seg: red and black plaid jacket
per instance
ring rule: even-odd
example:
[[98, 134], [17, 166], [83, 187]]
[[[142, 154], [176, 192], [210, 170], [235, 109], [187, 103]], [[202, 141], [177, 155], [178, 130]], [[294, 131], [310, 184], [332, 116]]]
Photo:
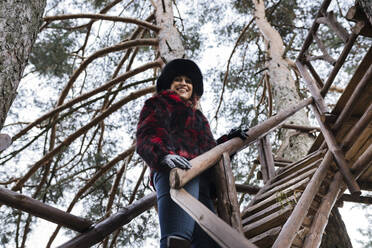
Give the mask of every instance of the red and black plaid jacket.
[[137, 128], [137, 139], [136, 150], [153, 171], [155, 170], [160, 171], [169, 169], [159, 163], [166, 154], [177, 154], [186, 158], [189, 160], [213, 148], [216, 144], [210, 129], [209, 123], [203, 114], [198, 110], [192, 108], [190, 104], [186, 103], [172, 90], [163, 91], [147, 100], [141, 112]]

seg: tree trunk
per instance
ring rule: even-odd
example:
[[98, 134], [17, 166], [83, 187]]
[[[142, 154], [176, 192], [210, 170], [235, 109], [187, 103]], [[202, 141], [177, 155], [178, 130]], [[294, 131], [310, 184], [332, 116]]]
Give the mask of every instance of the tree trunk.
[[371, 24], [372, 26], [372, 2], [369, 0], [358, 0], [359, 4], [363, 7], [365, 13]]
[[[290, 61], [284, 58], [284, 45], [280, 34], [270, 24], [266, 19], [264, 1], [254, 0], [256, 23], [264, 38], [267, 50], [267, 53], [270, 58], [267, 63], [271, 85], [273, 92], [274, 107], [276, 111], [283, 109], [287, 106], [299, 101], [300, 98], [296, 91], [295, 80], [292, 78], [290, 70]], [[278, 155], [288, 160], [296, 161], [305, 156], [314, 140], [314, 139], [305, 133], [297, 133], [293, 130], [287, 130], [283, 135], [284, 139]], [[329, 219], [322, 241], [321, 248], [335, 248], [352, 247], [347, 231], [338, 210], [334, 209]], [[288, 119], [288, 124], [295, 124], [305, 126], [309, 126], [309, 121], [304, 110], [298, 112]]]
[[[256, 23], [264, 39], [266, 46], [266, 51], [269, 57], [268, 61], [266, 65], [268, 69], [268, 74], [272, 89], [273, 95], [274, 107], [276, 112], [300, 101], [300, 98], [296, 90], [295, 81], [292, 77], [290, 69], [290, 61], [284, 58], [284, 45], [280, 34], [270, 24], [266, 19], [264, 1], [254, 0]], [[314, 139], [305, 133], [300, 133], [294, 130], [284, 130], [283, 135], [282, 146], [280, 150], [276, 155], [289, 160], [296, 161], [305, 156], [307, 153], [314, 140]], [[287, 120], [287, 124], [294, 124], [304, 126], [309, 126], [309, 122], [305, 110], [301, 110]]]
[[352, 246], [351, 242], [346, 229], [345, 225], [337, 208], [334, 208], [332, 211], [326, 227], [325, 232], [322, 238], [322, 242], [320, 248], [351, 248]]
[[18, 84], [19, 84], [33, 44], [36, 38], [41, 23], [41, 19], [46, 5], [46, 0], [21, 1], [19, 0], [2, 0], [0, 3], [0, 30], [2, 31], [0, 37], [0, 121], [0, 130], [2, 129], [9, 109], [17, 93]]

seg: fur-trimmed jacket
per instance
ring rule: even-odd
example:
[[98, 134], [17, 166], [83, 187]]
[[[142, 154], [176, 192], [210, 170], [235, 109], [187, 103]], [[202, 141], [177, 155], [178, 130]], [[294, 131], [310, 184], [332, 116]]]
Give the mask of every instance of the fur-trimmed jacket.
[[137, 140], [136, 147], [137, 152], [153, 171], [163, 171], [168, 169], [160, 163], [163, 157], [168, 154], [176, 154], [184, 157], [190, 160], [199, 155], [213, 148], [217, 144], [211, 132], [209, 124], [204, 115], [198, 110], [192, 107], [192, 105], [182, 100], [174, 91], [165, 90], [147, 100], [141, 112], [138, 123], [136, 136]]

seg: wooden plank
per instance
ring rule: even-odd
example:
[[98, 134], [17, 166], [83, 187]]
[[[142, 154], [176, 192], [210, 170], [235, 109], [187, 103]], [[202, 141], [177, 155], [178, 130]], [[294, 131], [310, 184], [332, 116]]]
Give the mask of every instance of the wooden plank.
[[224, 153], [222, 158], [219, 163], [215, 168], [217, 180], [216, 179], [218, 202], [218, 212], [220, 217], [227, 223], [240, 232], [242, 232], [242, 227], [238, 202], [234, 176], [233, 175], [230, 163], [230, 158], [228, 154]]
[[299, 176], [292, 178], [294, 179], [289, 180], [284, 183], [280, 184], [276, 187], [272, 188], [271, 190], [267, 191], [264, 193], [257, 196], [257, 198], [255, 198], [255, 203], [259, 202], [259, 201], [264, 199], [276, 193], [277, 192], [284, 190], [284, 189], [289, 187], [302, 180], [305, 178], [310, 177], [313, 175], [317, 168], [314, 168], [302, 174], [299, 174]]
[[286, 177], [283, 178], [279, 180], [274, 182], [273, 184], [269, 185], [268, 186], [266, 190], [267, 191], [278, 185], [282, 184], [292, 179], [297, 177], [298, 174], [306, 173], [306, 172], [315, 168], [318, 167], [321, 162], [321, 159], [318, 159], [318, 160], [299, 170], [294, 173], [291, 174]]
[[273, 182], [277, 181], [283, 178], [289, 176], [287, 175], [292, 174], [308, 165], [309, 164], [314, 162], [319, 159], [323, 157], [325, 153], [325, 150], [319, 150], [321, 151], [317, 151], [309, 155], [297, 162], [296, 162], [292, 165], [288, 166], [285, 170], [280, 171], [280, 172], [273, 180]]
[[172, 199], [194, 219], [207, 234], [211, 237], [223, 248], [256, 248], [257, 246], [247, 240], [244, 236], [234, 229], [227, 224], [212, 212], [205, 206], [183, 189], [175, 190], [177, 189], [171, 189], [170, 192]]
[[329, 149], [333, 155], [337, 163], [336, 163], [341, 172], [344, 177], [345, 182], [346, 182], [351, 193], [352, 194], [359, 194], [360, 196], [361, 192], [360, 189], [356, 181], [350, 171], [349, 168], [348, 162], [346, 161], [345, 156], [340, 146], [336, 140], [335, 137], [330, 129], [321, 119], [320, 113], [318, 111], [315, 105], [311, 105], [311, 108], [320, 126], [325, 139], [327, 143]]
[[310, 182], [307, 186], [290, 217], [284, 225], [278, 237], [273, 246], [274, 248], [289, 247], [294, 239], [296, 233], [299, 229], [305, 218], [310, 206], [314, 199], [316, 194], [317, 193], [322, 182], [325, 177], [330, 166], [332, 162], [332, 157], [333, 157], [331, 152], [327, 152], [321, 164], [318, 169], [315, 173]]
[[294, 194], [290, 196], [283, 201], [284, 200], [279, 200], [277, 201], [273, 204], [259, 212], [256, 213], [248, 216], [243, 219], [242, 222], [243, 225], [246, 225], [264, 217], [265, 217], [277, 211], [281, 208], [283, 208], [284, 205], [292, 203], [295, 204], [300, 196], [301, 196], [302, 192], [294, 192]]
[[271, 246], [274, 242], [276, 237], [279, 233], [281, 229], [281, 226], [277, 226], [279, 227], [275, 227], [269, 230], [250, 239], [248, 240], [250, 241], [258, 246], [262, 248], [271, 247]]
[[[268, 198], [256, 204], [245, 209], [244, 210], [242, 214], [243, 217], [248, 215], [249, 214], [253, 214], [263, 209], [269, 205], [273, 204], [274, 201], [275, 203], [277, 199], [277, 195], [273, 195]], [[310, 180], [309, 178], [306, 178], [284, 190], [280, 193], [286, 195], [298, 189], [304, 188], [305, 186]]]
[[316, 164], [311, 164], [307, 167], [304, 167], [307, 165], [321, 158], [324, 153], [324, 151], [317, 151], [300, 160], [294, 163], [281, 172], [274, 178], [263, 187], [258, 192], [249, 203], [247, 207], [247, 208], [253, 205], [255, 201], [255, 198], [259, 196], [261, 194], [277, 185], [282, 183], [288, 179], [291, 178], [296, 177], [296, 172], [298, 173], [302, 173], [316, 166]]
[[272, 214], [263, 218], [258, 221], [251, 224], [246, 225], [243, 227], [244, 233], [247, 238], [251, 238], [264, 232], [276, 226], [283, 224], [287, 219], [290, 215], [294, 206], [289, 204], [284, 207], [279, 209], [279, 211], [275, 212]]

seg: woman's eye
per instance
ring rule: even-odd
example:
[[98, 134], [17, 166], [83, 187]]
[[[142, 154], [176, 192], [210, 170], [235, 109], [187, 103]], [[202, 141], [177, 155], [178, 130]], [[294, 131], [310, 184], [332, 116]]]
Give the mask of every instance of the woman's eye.
[[191, 80], [190, 79], [186, 79], [185, 82], [188, 84], [192, 84]]
[[177, 77], [173, 79], [175, 80], [173, 81], [182, 82], [182, 78], [181, 77]]

